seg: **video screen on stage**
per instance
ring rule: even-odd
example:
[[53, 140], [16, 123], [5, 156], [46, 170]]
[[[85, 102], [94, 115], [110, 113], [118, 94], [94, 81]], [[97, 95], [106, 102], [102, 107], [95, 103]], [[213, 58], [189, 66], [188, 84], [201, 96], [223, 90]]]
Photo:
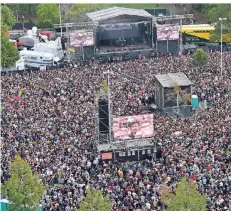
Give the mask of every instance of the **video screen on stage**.
[[158, 25], [156, 31], [157, 29], [157, 39], [158, 41], [169, 40], [178, 40], [179, 38], [179, 26], [177, 25]]
[[88, 46], [93, 46], [94, 44], [94, 40], [93, 31], [80, 30], [77, 30], [70, 32], [70, 45], [71, 47]]
[[113, 118], [113, 127], [114, 139], [117, 140], [124, 140], [135, 139], [150, 138], [154, 136], [154, 135], [153, 114], [148, 114], [144, 115], [130, 116], [115, 118]]

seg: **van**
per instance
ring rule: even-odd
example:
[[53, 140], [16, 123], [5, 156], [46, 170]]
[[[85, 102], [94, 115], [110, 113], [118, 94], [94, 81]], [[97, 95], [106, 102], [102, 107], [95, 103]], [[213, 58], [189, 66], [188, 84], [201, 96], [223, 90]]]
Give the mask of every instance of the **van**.
[[62, 59], [64, 58], [64, 53], [61, 46], [57, 45], [53, 43], [38, 43], [36, 44], [35, 44], [33, 49], [35, 50], [33, 51], [48, 53], [53, 54], [54, 56], [59, 58]]
[[25, 67], [28, 68], [40, 68], [40, 66], [52, 67], [57, 68], [62, 67], [64, 66], [63, 62], [59, 58], [54, 56], [53, 54], [41, 52], [35, 51], [23, 50], [18, 54], [24, 59]]

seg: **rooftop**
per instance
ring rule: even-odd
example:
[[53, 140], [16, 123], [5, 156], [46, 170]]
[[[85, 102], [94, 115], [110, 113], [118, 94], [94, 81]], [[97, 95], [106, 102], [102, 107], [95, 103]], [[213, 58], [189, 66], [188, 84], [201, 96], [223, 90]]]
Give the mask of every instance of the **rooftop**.
[[135, 9], [119, 7], [112, 7], [110, 8], [101, 10], [93, 12], [87, 13], [87, 15], [93, 22], [97, 22], [105, 20], [112, 18], [114, 18], [122, 15], [137, 16], [149, 18], [151, 19], [152, 17], [152, 15], [147, 12], [143, 9]]
[[170, 88], [174, 86], [176, 83], [179, 86], [187, 86], [192, 85], [192, 83], [187, 77], [184, 73], [180, 72], [178, 73], [173, 73], [163, 74], [155, 75], [156, 79], [160, 82], [163, 87]]

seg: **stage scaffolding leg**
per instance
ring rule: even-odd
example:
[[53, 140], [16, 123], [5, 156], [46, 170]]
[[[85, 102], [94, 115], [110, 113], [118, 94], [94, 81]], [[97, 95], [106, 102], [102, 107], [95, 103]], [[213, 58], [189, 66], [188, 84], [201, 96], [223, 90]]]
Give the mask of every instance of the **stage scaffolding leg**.
[[82, 45], [82, 55], [83, 63], [85, 61], [84, 54], [84, 47]]
[[157, 39], [156, 42], [156, 52], [158, 52], [157, 43]]
[[152, 48], [154, 51], [153, 46], [153, 24], [151, 20], [151, 28], [152, 38], [151, 42], [152, 46]]
[[167, 55], [169, 51], [169, 43], [167, 38]]

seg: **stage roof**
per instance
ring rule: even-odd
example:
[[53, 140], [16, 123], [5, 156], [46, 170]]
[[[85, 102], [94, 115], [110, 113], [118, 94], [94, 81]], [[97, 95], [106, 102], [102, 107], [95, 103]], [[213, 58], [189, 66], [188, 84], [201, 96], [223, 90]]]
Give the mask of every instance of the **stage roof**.
[[112, 7], [110, 8], [101, 10], [85, 14], [94, 22], [98, 22], [113, 18], [124, 15], [135, 16], [143, 17], [147, 18], [152, 19], [152, 15], [145, 11], [146, 10], [140, 9], [135, 9], [119, 7]]
[[192, 85], [192, 83], [187, 77], [184, 73], [180, 72], [178, 73], [171, 73], [165, 74], [155, 75], [156, 79], [159, 81], [162, 86], [166, 88], [170, 88], [174, 86], [176, 83], [179, 86], [187, 86]]

